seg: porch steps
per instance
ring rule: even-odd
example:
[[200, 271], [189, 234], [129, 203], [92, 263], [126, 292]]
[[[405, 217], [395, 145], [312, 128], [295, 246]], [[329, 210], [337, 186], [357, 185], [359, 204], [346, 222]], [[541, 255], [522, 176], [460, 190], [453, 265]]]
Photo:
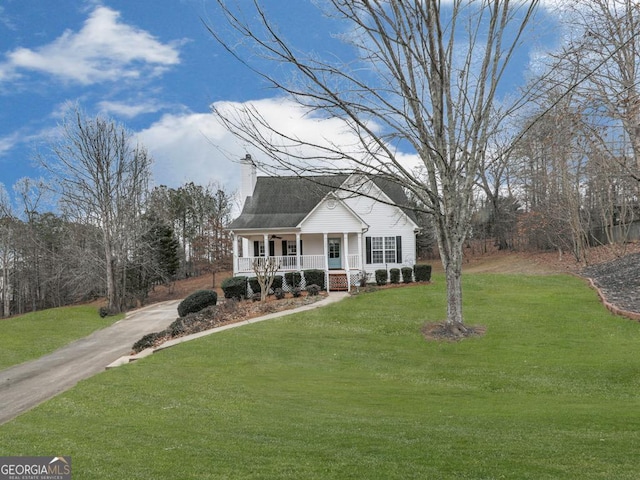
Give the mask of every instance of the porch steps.
[[347, 276], [346, 272], [329, 272], [329, 291], [348, 291], [348, 285]]

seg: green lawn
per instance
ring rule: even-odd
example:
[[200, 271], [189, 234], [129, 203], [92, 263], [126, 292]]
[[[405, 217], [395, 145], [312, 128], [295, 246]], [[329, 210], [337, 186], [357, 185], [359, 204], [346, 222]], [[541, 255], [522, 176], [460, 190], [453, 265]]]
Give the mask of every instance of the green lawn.
[[0, 321], [0, 370], [36, 358], [53, 351], [73, 341], [86, 336], [94, 331], [107, 326], [124, 317], [123, 315], [111, 317], [100, 318], [97, 307], [82, 305], [44, 310], [6, 319]]
[[0, 428], [0, 451], [4, 455], [72, 455], [74, 478], [103, 479], [638, 479], [640, 438], [640, 354], [640, 324], [608, 314], [582, 280], [567, 276], [472, 275], [465, 277], [465, 312], [468, 323], [487, 326], [486, 336], [457, 343], [426, 343], [419, 331], [424, 322], [441, 320], [446, 310], [442, 276], [436, 276], [434, 284], [364, 294], [318, 310], [226, 331], [166, 350], [138, 362], [96, 376]]

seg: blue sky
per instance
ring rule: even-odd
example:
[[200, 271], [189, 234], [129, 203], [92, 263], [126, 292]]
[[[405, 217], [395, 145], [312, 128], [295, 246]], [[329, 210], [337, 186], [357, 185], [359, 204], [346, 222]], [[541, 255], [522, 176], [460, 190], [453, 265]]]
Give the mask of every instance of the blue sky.
[[[40, 175], [33, 162], [35, 150], [42, 150], [53, 134], [66, 108], [77, 103], [90, 115], [101, 113], [120, 121], [136, 133], [155, 159], [153, 171], [155, 184], [178, 186], [188, 181], [204, 184], [211, 181], [219, 181], [233, 189], [237, 188], [238, 166], [225, 157], [244, 156], [247, 146], [240, 145], [214, 123], [209, 111], [210, 103], [222, 100], [240, 102], [273, 97], [274, 93], [222, 50], [203, 26], [202, 18], [215, 23], [216, 19], [207, 18], [211, 11], [202, 0], [169, 0], [137, 1], [123, 0], [85, 1], [1, 0], [0, 5], [0, 170], [0, 181], [9, 189], [20, 177]], [[302, 2], [278, 13], [284, 21], [308, 16], [313, 10]], [[305, 28], [304, 22], [293, 22], [299, 30]]]
[[[153, 169], [154, 183], [176, 187], [190, 181], [203, 185], [218, 181], [232, 191], [238, 188], [239, 166], [228, 159], [242, 157], [251, 148], [241, 144], [218, 126], [210, 113], [209, 105], [214, 102], [255, 102], [266, 117], [281, 127], [299, 131], [317, 129], [317, 124], [302, 118], [304, 114], [285, 101], [226, 53], [203, 27], [202, 17], [213, 25], [220, 25], [207, 0], [57, 0], [0, 0], [0, 181], [8, 190], [21, 176], [38, 177], [40, 173], [33, 163], [34, 153], [45, 148], [66, 108], [77, 103], [90, 115], [105, 114], [125, 124], [149, 150], [155, 161]], [[286, 36], [303, 49], [316, 49], [322, 53], [337, 46], [326, 34], [339, 33], [337, 25], [329, 24], [308, 1], [275, 1], [266, 3]], [[332, 135], [331, 125], [327, 125], [328, 135]]]

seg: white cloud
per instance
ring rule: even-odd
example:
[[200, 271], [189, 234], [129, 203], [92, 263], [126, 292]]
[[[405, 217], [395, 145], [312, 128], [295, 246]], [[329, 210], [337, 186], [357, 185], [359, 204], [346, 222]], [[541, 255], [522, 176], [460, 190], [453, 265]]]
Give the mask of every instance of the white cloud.
[[15, 133], [8, 136], [0, 137], [0, 156], [4, 155], [12, 149], [16, 144], [20, 142], [20, 136], [16, 133]]
[[153, 102], [145, 102], [137, 104], [120, 102], [103, 101], [98, 103], [99, 110], [103, 113], [110, 116], [115, 115], [127, 118], [133, 118], [142, 114], [157, 112], [163, 108], [163, 106]]
[[[263, 138], [271, 144], [295, 157], [294, 163], [299, 164], [302, 170], [319, 173], [336, 170], [340, 168], [353, 169], [355, 164], [345, 158], [358, 159], [360, 169], [364, 163], [382, 171], [388, 162], [383, 156], [382, 152], [374, 158], [364, 152], [361, 140], [345, 120], [337, 117], [326, 118], [287, 98], [269, 98], [244, 103], [218, 102], [213, 106], [225, 116], [247, 117], [242, 111], [251, 110], [253, 116], [259, 117], [261, 122], [270, 127], [262, 129]], [[417, 156], [410, 154], [406, 155], [387, 145], [394, 154], [396, 160], [401, 161], [406, 168], [410, 169], [417, 165]], [[366, 126], [374, 133], [380, 133], [380, 126], [372, 122]], [[280, 132], [288, 138], [281, 137], [275, 132]]]
[[[162, 184], [175, 187], [191, 181], [197, 184], [205, 184], [218, 181], [230, 191], [238, 190], [239, 185], [240, 165], [236, 162], [249, 153], [259, 162], [267, 162], [263, 155], [250, 145], [240, 140], [224, 129], [212, 113], [187, 113], [183, 114], [168, 114], [139, 134], [139, 138], [154, 158], [154, 178], [156, 186]], [[242, 104], [227, 102], [215, 103], [218, 108], [242, 107], [248, 105], [256, 109], [268, 125], [291, 136], [319, 145], [334, 145], [347, 150], [355, 148], [356, 138], [346, 129], [344, 121], [336, 118], [323, 119], [313, 115], [292, 101], [274, 98], [253, 101]], [[416, 155], [399, 153], [398, 157], [410, 168], [418, 164]], [[296, 147], [298, 155], [323, 156], [320, 149], [305, 146], [303, 151]]]
[[[192, 181], [197, 184], [204, 185], [214, 182], [220, 182], [230, 191], [237, 189], [239, 178], [239, 167], [228, 158], [239, 158], [243, 155], [241, 147], [235, 145], [230, 135], [218, 124], [213, 115], [206, 113], [187, 113], [185, 114], [167, 114], [148, 128], [138, 133], [139, 140], [146, 146], [154, 160], [153, 172], [155, 184], [176, 187]], [[225, 146], [229, 149], [221, 151]]]
[[64, 80], [87, 85], [95, 83], [160, 74], [168, 68], [179, 63], [179, 54], [176, 44], [163, 44], [147, 32], [126, 24], [119, 22], [119, 12], [99, 5], [92, 13], [78, 32], [67, 30], [53, 42], [35, 49], [19, 48], [6, 54], [7, 61], [0, 65], [0, 80], [13, 78], [21, 71], [27, 70], [42, 72]]

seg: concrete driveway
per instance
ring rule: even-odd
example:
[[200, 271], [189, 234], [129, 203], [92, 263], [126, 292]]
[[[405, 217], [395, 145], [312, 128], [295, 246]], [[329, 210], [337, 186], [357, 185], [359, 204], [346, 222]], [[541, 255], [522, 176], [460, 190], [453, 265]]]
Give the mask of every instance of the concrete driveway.
[[177, 309], [180, 299], [151, 305], [133, 312], [113, 325], [74, 342], [46, 356], [0, 371], [0, 425], [44, 401], [72, 387], [77, 383], [102, 371], [112, 362], [131, 351], [132, 344], [146, 334], [162, 330], [178, 317]]

